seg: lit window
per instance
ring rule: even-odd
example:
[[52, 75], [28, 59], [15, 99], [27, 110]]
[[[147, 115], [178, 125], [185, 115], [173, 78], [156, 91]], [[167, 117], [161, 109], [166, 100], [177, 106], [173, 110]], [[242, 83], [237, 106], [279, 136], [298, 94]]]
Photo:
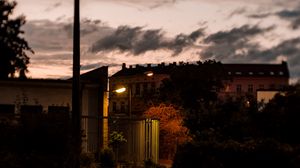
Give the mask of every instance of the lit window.
[[231, 75], [231, 72], [228, 72], [228, 75]]
[[283, 75], [285, 74], [281, 71], [280, 70], [279, 75]]
[[274, 72], [272, 71], [271, 70], [270, 75], [274, 75]]
[[249, 75], [253, 75], [253, 72], [249, 72]]

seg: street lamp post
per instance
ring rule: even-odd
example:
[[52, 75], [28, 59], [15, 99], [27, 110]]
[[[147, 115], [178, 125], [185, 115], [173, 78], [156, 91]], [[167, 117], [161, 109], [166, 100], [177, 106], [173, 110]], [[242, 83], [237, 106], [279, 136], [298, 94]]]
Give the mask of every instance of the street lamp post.
[[74, 154], [74, 163], [73, 163], [75, 168], [79, 168], [80, 166], [81, 143], [81, 105], [80, 84], [80, 12], [80, 1], [78, 0], [74, 0], [74, 15], [73, 36], [73, 68], [72, 89], [72, 131], [74, 144], [73, 148]]
[[[130, 138], [129, 143], [130, 141], [129, 152], [129, 156], [133, 157], [134, 151], [134, 135], [133, 128], [134, 126], [132, 120], [132, 84], [127, 84], [127, 86], [125, 87], [123, 86], [113, 91], [117, 93], [122, 93], [126, 91], [127, 89], [128, 99], [128, 114], [130, 130], [130, 134], [129, 136]], [[151, 77], [155, 74], [151, 71], [147, 71], [143, 74], [146, 75], [147, 77]], [[147, 156], [146, 156], [147, 158], [149, 157]], [[146, 150], [149, 151], [151, 150]], [[134, 159], [133, 161], [135, 161]]]

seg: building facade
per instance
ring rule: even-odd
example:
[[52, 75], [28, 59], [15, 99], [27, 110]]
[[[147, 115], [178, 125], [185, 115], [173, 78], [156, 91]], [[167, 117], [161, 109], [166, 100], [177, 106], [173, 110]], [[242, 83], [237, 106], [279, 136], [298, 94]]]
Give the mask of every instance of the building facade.
[[[27, 79], [23, 80], [15, 79], [9, 79], [5, 80], [0, 80], [0, 116], [9, 114], [11, 116], [18, 119], [30, 114], [30, 118], [34, 118], [36, 116], [50, 116], [72, 118], [72, 80], [66, 80], [36, 79]], [[81, 89], [82, 101], [82, 123], [82, 146], [83, 152], [98, 154], [105, 143], [104, 133], [102, 129], [103, 121], [103, 115], [107, 114], [108, 105], [107, 100], [107, 67], [104, 67], [98, 70], [98, 78], [93, 78], [92, 71], [82, 75]]]
[[[126, 64], [123, 64], [122, 69], [110, 77], [110, 90], [122, 87], [127, 87], [129, 91], [121, 94], [110, 92], [110, 101], [109, 110], [111, 114], [122, 114], [127, 115], [131, 109], [132, 115], [141, 115], [146, 110], [148, 105], [151, 105], [151, 100], [159, 95], [159, 89], [164, 79], [170, 78], [170, 74], [178, 65], [184, 68], [184, 64], [177, 65], [175, 62], [168, 65], [164, 63], [151, 66], [151, 64], [144, 66], [139, 65], [126, 67]], [[224, 88], [218, 92], [219, 98], [247, 96], [253, 96], [255, 99], [258, 90], [284, 90], [289, 84], [289, 74], [288, 67], [286, 62], [282, 62], [281, 64], [222, 64], [227, 79], [222, 81]], [[153, 76], [147, 76], [147, 72], [152, 72]], [[129, 97], [131, 97], [131, 101], [129, 101]]]

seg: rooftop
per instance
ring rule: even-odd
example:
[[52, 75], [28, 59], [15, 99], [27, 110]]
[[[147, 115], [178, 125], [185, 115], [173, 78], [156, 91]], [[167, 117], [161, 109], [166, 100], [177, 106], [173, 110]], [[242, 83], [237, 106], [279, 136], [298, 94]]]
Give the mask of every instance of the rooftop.
[[[252, 76], [259, 77], [272, 76], [276, 76], [289, 77], [289, 73], [287, 63], [285, 62], [280, 63], [282, 64], [222, 64], [226, 72], [229, 76]], [[190, 65], [195, 65], [197, 64], [192, 64], [180, 62], [178, 65], [176, 62], [174, 62], [167, 65], [164, 64], [166, 63], [156, 64], [158, 65], [153, 64], [141, 65], [135, 65], [135, 67], [134, 68], [131, 64], [128, 68], [124, 62], [121, 70], [112, 75], [112, 77], [125, 76], [137, 75], [141, 74], [141, 75], [148, 71], [152, 71], [155, 74], [171, 74], [175, 67], [183, 67]]]

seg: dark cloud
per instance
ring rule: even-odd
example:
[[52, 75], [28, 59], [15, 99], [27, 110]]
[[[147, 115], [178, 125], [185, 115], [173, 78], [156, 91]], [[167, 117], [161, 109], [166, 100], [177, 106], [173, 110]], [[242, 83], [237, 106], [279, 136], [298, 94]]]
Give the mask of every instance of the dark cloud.
[[258, 14], [253, 14], [247, 15], [247, 17], [255, 19], [260, 19], [268, 17], [272, 15], [272, 13], [260, 13]]
[[29, 42], [30, 46], [35, 50], [50, 50], [48, 51], [57, 50], [61, 50], [65, 49], [69, 42], [67, 35], [63, 29], [62, 28], [66, 25], [63, 23], [58, 23], [47, 20], [38, 20], [34, 21], [28, 21], [23, 27], [24, 32], [25, 30], [25, 37]]
[[160, 49], [168, 49], [173, 51], [175, 55], [179, 54], [185, 47], [192, 46], [196, 40], [200, 37], [204, 35], [204, 29], [199, 29], [195, 31], [188, 35], [182, 34], [177, 35], [174, 39], [167, 39], [161, 29], [145, 30], [141, 27], [119, 26], [116, 31], [109, 35], [99, 40], [91, 46], [91, 51], [94, 52], [107, 51], [118, 50], [122, 52], [130, 52], [135, 55], [138, 55], [146, 52], [155, 50]]
[[119, 67], [122, 65], [120, 64], [112, 63], [100, 62], [96, 62], [98, 63], [87, 64], [81, 65], [80, 69], [84, 71], [87, 70], [91, 70], [104, 66], [115, 67]]
[[282, 19], [283, 19], [287, 20], [291, 22], [291, 25], [290, 25], [292, 29], [296, 29], [299, 28], [300, 24], [300, 7], [296, 8], [292, 10], [283, 10], [276, 13], [274, 14], [276, 15]]
[[208, 36], [204, 39], [204, 43], [209, 45], [200, 52], [201, 58], [206, 59], [216, 59], [223, 62], [238, 63], [266, 63], [279, 61], [279, 57], [287, 58], [290, 71], [292, 77], [300, 78], [300, 37], [295, 38], [282, 41], [277, 45], [267, 49], [263, 49], [259, 43], [251, 42], [255, 37], [260, 36], [267, 32], [271, 31], [274, 27], [265, 28], [261, 28], [257, 26], [250, 26], [246, 25], [238, 28], [234, 28], [228, 31], [222, 31], [212, 34]]
[[46, 12], [49, 12], [57, 8], [63, 4], [60, 2], [56, 2], [58, 3], [54, 3], [54, 4], [50, 6], [45, 9]]
[[203, 42], [208, 45], [207, 47], [203, 49], [200, 53], [201, 57], [205, 59], [209, 58], [213, 58], [219, 60], [227, 59], [228, 60], [236, 60], [243, 59], [247, 55], [250, 50], [259, 48], [259, 44], [258, 44], [251, 42], [251, 39], [257, 36], [269, 31], [273, 29], [273, 27], [263, 28], [257, 27], [259, 26], [253, 26], [245, 25], [238, 28], [234, 28], [228, 31], [221, 31], [210, 35], [205, 38]]
[[247, 12], [246, 7], [241, 7], [239, 8], [238, 8], [234, 10], [230, 13], [228, 17], [230, 18], [236, 15], [240, 15], [246, 13]]

